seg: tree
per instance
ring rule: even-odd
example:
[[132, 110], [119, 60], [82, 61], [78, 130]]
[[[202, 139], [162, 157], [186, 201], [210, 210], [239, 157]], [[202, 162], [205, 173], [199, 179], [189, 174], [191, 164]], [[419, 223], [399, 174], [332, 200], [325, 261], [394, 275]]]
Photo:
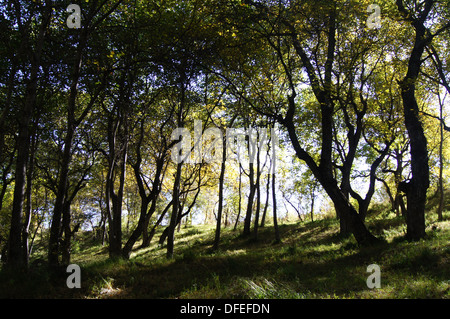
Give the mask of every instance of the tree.
[[[143, 111], [143, 116], [140, 121], [140, 131], [138, 140], [135, 147], [134, 158], [134, 162], [131, 163], [141, 199], [141, 204], [138, 224], [126, 243], [123, 248], [123, 256], [128, 259], [135, 243], [148, 227], [150, 219], [155, 211], [165, 173], [168, 163], [167, 157], [170, 149], [174, 146], [175, 142], [169, 143], [166, 135], [165, 128], [172, 119], [173, 112], [169, 112], [168, 118], [158, 119], [155, 122], [155, 127], [159, 127], [156, 131], [147, 133], [145, 128], [154, 123], [146, 123], [145, 119], [148, 111]], [[157, 141], [159, 136], [161, 140], [158, 144], [154, 142], [155, 153], [151, 158], [155, 163], [155, 169], [150, 189], [148, 178], [143, 170], [143, 157], [142, 150], [145, 144], [148, 149], [148, 146], [151, 142], [146, 139], [147, 143], [143, 144], [145, 135], [150, 135], [153, 141]], [[148, 234], [143, 240], [144, 247], [149, 244]], [[146, 105], [152, 111], [156, 111], [153, 107], [153, 101], [149, 101], [150, 105]]]
[[407, 71], [404, 77], [399, 83], [403, 101], [405, 125], [410, 139], [411, 169], [412, 174], [411, 179], [406, 185], [407, 205], [406, 224], [407, 222], [407, 232], [406, 237], [410, 240], [417, 240], [425, 237], [425, 210], [426, 196], [430, 181], [429, 178], [429, 170], [427, 140], [425, 136], [423, 126], [420, 119], [419, 108], [416, 97], [416, 84], [421, 71], [421, 67], [424, 61], [423, 56], [428, 46], [432, 44], [434, 38], [445, 31], [450, 28], [450, 23], [441, 24], [437, 24], [433, 31], [426, 26], [427, 22], [434, 18], [436, 12], [441, 9], [438, 1], [430, 0], [423, 1], [421, 4], [409, 3], [407, 7], [404, 1], [397, 0], [396, 4], [403, 20], [411, 24], [414, 31], [414, 40], [412, 49], [409, 56]]
[[[24, 257], [22, 245], [23, 207], [25, 199], [26, 172], [30, 149], [30, 125], [33, 115], [35, 105], [39, 73], [44, 45], [48, 38], [48, 30], [52, 12], [52, 8], [51, 1], [47, 1], [42, 5], [30, 4], [28, 12], [24, 12], [24, 9], [19, 1], [15, 1], [12, 8], [14, 23], [18, 25], [17, 33], [22, 37], [22, 46], [19, 53], [24, 55], [26, 63], [23, 70], [28, 75], [21, 112], [18, 115], [19, 127], [17, 145], [17, 153], [15, 165], [14, 195], [11, 218], [8, 255], [8, 265], [12, 267], [21, 267], [26, 266], [26, 261]], [[36, 17], [40, 17], [38, 25], [31, 23]], [[38, 35], [34, 38], [29, 35], [33, 33]]]
[[[222, 217], [223, 208], [224, 204], [224, 185], [225, 171], [227, 159], [227, 135], [222, 133], [222, 156], [220, 165], [220, 169], [218, 191], [218, 210], [217, 215], [215, 237], [214, 242], [212, 248], [213, 252], [219, 248]], [[231, 128], [237, 116], [233, 116], [229, 121], [225, 127]], [[224, 127], [220, 127], [221, 131], [224, 132]]]
[[[263, 15], [253, 14], [254, 19], [258, 19], [259, 25], [263, 27], [258, 30], [275, 54], [276, 62], [280, 67], [285, 85], [282, 92], [287, 95], [284, 115], [279, 109], [265, 103], [262, 107], [250, 102], [253, 109], [263, 115], [275, 118], [287, 131], [293, 147], [298, 158], [304, 161], [332, 200], [338, 214], [349, 226], [357, 241], [361, 244], [369, 244], [375, 242], [376, 238], [369, 232], [345, 193], [339, 186], [334, 174], [333, 157], [333, 139], [334, 115], [336, 111], [335, 101], [333, 96], [335, 75], [340, 73], [334, 70], [336, 59], [336, 32], [342, 23], [342, 19], [337, 19], [344, 14], [339, 11], [335, 2], [331, 3], [320, 2], [301, 7], [302, 11], [298, 13], [298, 17], [312, 15], [318, 25], [309, 25], [305, 28], [300, 30], [292, 17], [294, 13], [294, 6], [288, 10], [282, 4], [271, 6], [266, 6], [258, 2], [246, 1], [249, 8], [244, 9], [243, 16], [252, 15], [250, 7], [256, 8]], [[312, 155], [301, 145], [296, 128], [300, 118], [296, 117], [298, 90], [298, 84], [301, 80], [302, 73], [306, 76], [317, 104], [317, 108], [320, 120], [320, 143], [319, 154]], [[304, 73], [297, 69], [300, 62]], [[354, 154], [349, 157], [352, 162]], [[314, 157], [319, 157], [318, 162]], [[323, 40], [327, 45], [323, 46]]]

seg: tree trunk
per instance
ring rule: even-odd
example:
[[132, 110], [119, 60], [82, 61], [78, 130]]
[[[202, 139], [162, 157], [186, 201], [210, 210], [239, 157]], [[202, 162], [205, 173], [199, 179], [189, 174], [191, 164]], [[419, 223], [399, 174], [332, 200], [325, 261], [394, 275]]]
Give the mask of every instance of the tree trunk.
[[48, 261], [51, 266], [57, 266], [59, 263], [59, 247], [61, 240], [61, 223], [67, 192], [69, 169], [71, 158], [71, 148], [74, 131], [73, 123], [69, 123], [68, 128], [64, 142], [64, 150], [62, 162], [60, 170], [58, 187], [54, 206], [52, 220], [50, 230], [49, 244], [48, 257]]
[[[445, 193], [444, 195], [443, 180], [443, 172], [444, 160], [443, 153], [444, 131], [444, 122], [443, 124], [441, 120], [440, 127], [440, 134], [439, 155], [439, 182], [438, 186], [439, 190], [439, 205], [437, 210], [438, 220], [441, 221], [443, 220], [444, 199]], [[441, 100], [440, 103], [440, 118], [443, 119], [443, 106]]]
[[254, 166], [252, 157], [254, 156], [252, 154], [253, 152], [250, 145], [250, 141], [251, 137], [249, 132], [249, 147], [248, 145], [250, 161], [249, 164], [249, 182], [250, 192], [248, 198], [246, 213], [244, 223], [243, 235], [246, 236], [250, 235], [251, 231], [250, 229], [251, 227], [251, 220], [253, 211], [253, 207], [254, 199], [256, 191], [256, 185], [254, 181]]
[[110, 183], [110, 188], [112, 203], [112, 219], [110, 225], [110, 233], [109, 240], [110, 244], [109, 251], [110, 258], [117, 258], [122, 256], [122, 206], [124, 190], [126, 171], [127, 153], [127, 149], [126, 144], [121, 157], [119, 171], [120, 175], [119, 182], [119, 187], [116, 195], [114, 192], [114, 182]]
[[30, 138], [29, 137], [29, 125], [31, 118], [35, 98], [36, 86], [36, 75], [32, 75], [31, 79], [32, 79], [27, 90], [27, 97], [23, 111], [20, 114], [20, 118], [19, 135], [17, 141], [17, 156], [15, 168], [15, 174], [14, 195], [13, 199], [11, 219], [9, 241], [8, 260], [8, 264], [13, 267], [18, 266], [25, 266], [25, 260], [23, 259], [22, 248], [22, 240], [21, 236], [22, 232], [23, 207], [25, 196], [26, 174], [26, 168], [28, 159]]
[[[87, 42], [88, 34], [87, 29], [83, 29], [81, 33], [73, 67], [73, 71], [70, 88], [70, 92], [67, 106], [67, 129], [64, 141], [64, 147], [63, 156], [59, 176], [59, 182], [55, 202], [50, 232], [48, 259], [49, 265], [58, 265], [59, 245], [60, 238], [59, 238], [61, 226], [61, 218], [66, 200], [67, 190], [68, 188], [70, 164], [72, 160], [72, 145], [76, 129], [77, 129], [76, 110], [76, 100], [78, 93], [78, 86], [80, 75], [82, 58], [83, 52]], [[68, 211], [70, 212], [70, 207]]]
[[[277, 211], [276, 189], [276, 177], [275, 170], [273, 170], [272, 175], [272, 191], [273, 211], [273, 217], [275, 236], [275, 242], [277, 243], [281, 242], [281, 240], [278, 226]], [[275, 157], [273, 157], [274, 162], [273, 164], [275, 167]]]
[[31, 221], [32, 213], [32, 183], [34, 168], [34, 163], [37, 140], [36, 130], [33, 134], [32, 139], [30, 155], [28, 166], [27, 175], [26, 203], [26, 210], [24, 223], [22, 232], [23, 250], [24, 259], [26, 265], [28, 265], [29, 257], [30, 252], [28, 243], [29, 235], [29, 230]]
[[73, 234], [70, 226], [71, 220], [70, 203], [65, 202], [63, 206], [62, 229], [62, 230], [64, 234], [64, 239], [62, 240], [61, 247], [61, 261], [62, 265], [68, 265], [70, 264], [71, 252], [71, 240], [72, 234]]
[[415, 84], [420, 71], [422, 61], [421, 58], [427, 43], [424, 39], [426, 30], [423, 24], [416, 23], [414, 24], [416, 32], [415, 42], [408, 65], [408, 70], [406, 76], [400, 83], [405, 123], [410, 141], [411, 171], [412, 177], [407, 188], [407, 211], [406, 216], [407, 232], [406, 237], [410, 240], [417, 240], [425, 237], [425, 210], [426, 196], [429, 185], [429, 171], [427, 142], [419, 115], [419, 109], [415, 95]]
[[358, 213], [355, 209], [345, 197], [339, 189], [331, 184], [325, 183], [327, 185], [323, 187], [332, 200], [334, 204], [336, 209], [347, 223], [346, 226], [348, 226], [349, 230], [354, 236], [356, 240], [359, 244], [364, 246], [373, 244], [379, 240], [369, 232], [365, 226]]
[[260, 208], [261, 199], [260, 182], [261, 169], [260, 164], [260, 150], [259, 146], [258, 146], [256, 158], [257, 163], [256, 176], [256, 206], [255, 217], [253, 235], [253, 239], [256, 241], [258, 238], [258, 228], [259, 224]]
[[[46, 2], [43, 15], [36, 40], [36, 49], [31, 53], [32, 57], [29, 79], [26, 88], [24, 105], [19, 115], [18, 121], [19, 123], [19, 129], [17, 141], [17, 154], [15, 172], [15, 179], [14, 192], [11, 217], [10, 231], [8, 243], [9, 247], [8, 252], [8, 265], [12, 267], [25, 267], [26, 263], [23, 257], [22, 238], [21, 239], [22, 232], [23, 206], [25, 197], [26, 173], [28, 159], [29, 155], [30, 139], [29, 127], [35, 106], [37, 89], [38, 75], [44, 42], [47, 34], [47, 28], [49, 24], [52, 12], [51, 6]], [[29, 35], [25, 33], [24, 38], [24, 43], [27, 43]]]
[[[173, 199], [165, 208], [158, 219], [154, 226], [152, 228], [149, 234], [146, 236], [143, 236], [143, 242], [141, 246], [141, 248], [149, 247], [151, 241], [156, 231], [156, 228], [159, 226], [163, 219], [165, 215], [171, 206], [173, 202]], [[145, 231], [144, 234], [145, 235]]]
[[269, 203], [270, 193], [270, 182], [271, 178], [270, 177], [270, 173], [272, 162], [271, 163], [269, 167], [267, 175], [266, 190], [266, 199], [262, 217], [261, 220], [260, 227], [265, 227], [265, 221]]
[[137, 226], [136, 227], [132, 233], [124, 246], [122, 250], [122, 255], [125, 259], [129, 259], [134, 245], [139, 238], [143, 231], [145, 226], [145, 222], [147, 215], [148, 201], [141, 201], [141, 210]]
[[241, 212], [241, 205], [242, 193], [241, 189], [242, 185], [242, 171], [240, 165], [239, 168], [239, 177], [238, 194], [238, 212], [235, 223], [234, 228], [235, 231], [237, 227], [237, 225], [238, 225]]
[[347, 227], [360, 245], [370, 245], [379, 240], [368, 231], [356, 210], [354, 208], [338, 186], [337, 182], [333, 177], [331, 169], [331, 166], [327, 165], [324, 167], [318, 166], [312, 158], [301, 148], [295, 131], [295, 127], [293, 121], [284, 121], [283, 124], [287, 127], [290, 138], [295, 151], [299, 159], [304, 160], [314, 175], [318, 180], [332, 201], [339, 216], [344, 225], [340, 225]]
[[182, 166], [182, 162], [177, 164], [176, 174], [174, 182], [172, 195], [173, 205], [172, 213], [169, 226], [168, 225], [167, 238], [167, 250], [166, 257], [169, 259], [173, 258], [174, 246], [174, 240], [175, 230], [177, 223], [179, 211], [179, 201], [180, 185]]
[[224, 181], [224, 177], [225, 173], [227, 145], [226, 140], [226, 136], [223, 136], [222, 151], [222, 160], [220, 173], [219, 178], [219, 189], [218, 196], [219, 194], [218, 211], [216, 225], [215, 237], [213, 245], [212, 250], [215, 251], [219, 248], [221, 225], [223, 206], [224, 196], [223, 198]]

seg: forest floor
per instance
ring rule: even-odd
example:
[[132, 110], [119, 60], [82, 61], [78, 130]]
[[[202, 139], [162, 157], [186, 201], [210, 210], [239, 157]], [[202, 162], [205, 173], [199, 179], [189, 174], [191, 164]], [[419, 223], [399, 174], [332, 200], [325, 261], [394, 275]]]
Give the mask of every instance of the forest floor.
[[[21, 275], [0, 272], [0, 297], [6, 298], [237, 298], [291, 299], [298, 298], [450, 298], [450, 212], [445, 212], [444, 221], [436, 222], [436, 215], [427, 218], [427, 238], [416, 242], [408, 242], [403, 239], [406, 230], [403, 217], [372, 215], [367, 222], [370, 231], [385, 241], [381, 244], [367, 248], [358, 247], [353, 236], [344, 237], [339, 234], [339, 223], [334, 219], [324, 219], [312, 222], [293, 222], [280, 225], [282, 243], [274, 243], [273, 227], [269, 225], [259, 230], [259, 239], [255, 241], [241, 236], [241, 229], [223, 228], [220, 249], [213, 253], [210, 248], [214, 237], [214, 226], [198, 226], [182, 227], [176, 238], [174, 259], [165, 259], [166, 249], [158, 246], [156, 234], [151, 247], [133, 250], [130, 260], [109, 260], [107, 247], [92, 239], [90, 234], [79, 235], [75, 243], [72, 261], [81, 267], [81, 289], [68, 289], [65, 281], [69, 275], [64, 268], [59, 276], [50, 276], [43, 266], [33, 262], [28, 272]], [[366, 271], [369, 264], [377, 264], [380, 268], [381, 288], [369, 289], [365, 281], [371, 273]]]

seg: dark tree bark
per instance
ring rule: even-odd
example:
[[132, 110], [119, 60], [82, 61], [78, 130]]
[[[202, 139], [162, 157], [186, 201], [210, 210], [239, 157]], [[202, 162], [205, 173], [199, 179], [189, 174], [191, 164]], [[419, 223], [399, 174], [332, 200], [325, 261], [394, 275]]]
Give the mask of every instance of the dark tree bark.
[[[439, 222], [443, 220], [443, 212], [444, 208], [445, 196], [443, 184], [443, 180], [444, 158], [443, 152], [444, 134], [444, 127], [442, 121], [440, 124], [440, 133], [439, 156], [439, 180], [438, 184], [439, 198], [439, 203], [437, 211], [438, 218]], [[440, 117], [442, 120], [443, 116], [443, 105], [441, 101], [440, 102]]]
[[[278, 226], [277, 209], [276, 187], [276, 151], [274, 146], [272, 149], [272, 191], [273, 213], [273, 217], [275, 236], [275, 243], [280, 243], [281, 239]], [[276, 139], [277, 138], [276, 133], [274, 128], [272, 131], [272, 139]], [[277, 141], [272, 145], [277, 145], [279, 141]]]
[[[122, 96], [117, 103], [112, 113], [108, 114], [108, 142], [109, 148], [108, 155], [108, 172], [106, 178], [105, 195], [106, 209], [109, 227], [109, 254], [110, 258], [118, 258], [122, 257], [122, 208], [128, 153], [128, 124], [126, 107], [128, 99]], [[118, 183], [115, 182], [118, 178]]]
[[[311, 61], [296, 35], [292, 37], [293, 45], [303, 64], [316, 99], [320, 103], [321, 117], [321, 147], [320, 160], [318, 164], [300, 145], [295, 129], [294, 118], [296, 107], [296, 94], [295, 87], [290, 79], [290, 84], [292, 93], [288, 98], [288, 110], [284, 118], [278, 118], [278, 121], [287, 128], [291, 142], [298, 158], [304, 161], [317, 179], [333, 202], [338, 215], [345, 225], [354, 236], [358, 243], [362, 245], [369, 245], [378, 241], [367, 229], [355, 209], [348, 200], [347, 194], [343, 193], [338, 184], [333, 173], [332, 153], [333, 139], [333, 114], [335, 107], [331, 96], [333, 67], [335, 57], [336, 37], [336, 8], [332, 8], [329, 14], [329, 20], [327, 26], [327, 46], [326, 60], [324, 64], [324, 76], [322, 85]], [[290, 23], [286, 22], [287, 26], [294, 31], [296, 30]]]
[[[107, 190], [110, 195], [109, 197], [111, 201], [111, 210], [109, 216], [109, 224], [110, 228], [109, 235], [109, 254], [110, 258], [117, 258], [122, 256], [122, 207], [124, 190], [126, 170], [127, 154], [127, 148], [125, 144], [118, 164], [119, 184], [118, 188], [116, 193], [114, 189], [114, 178], [109, 179], [109, 183], [107, 185]], [[112, 169], [114, 169], [115, 163], [113, 163]]]
[[[171, 206], [172, 206], [173, 200], [168, 203], [165, 208], [154, 225], [153, 226], [150, 232], [147, 236], [143, 238], [143, 242], [141, 246], [141, 248], [149, 247], [151, 241], [156, 231], [156, 228], [159, 226], [167, 212], [168, 212]], [[162, 245], [165, 240], [165, 236], [164, 239], [160, 245]]]
[[249, 177], [250, 183], [249, 188], [250, 186], [250, 192], [249, 192], [247, 205], [245, 218], [244, 220], [244, 224], [243, 235], [246, 236], [250, 235], [251, 221], [253, 209], [254, 202], [254, 198], [256, 193], [256, 186], [254, 182], [254, 168], [253, 163], [249, 163]]
[[255, 172], [254, 161], [256, 150], [256, 143], [253, 142], [252, 133], [253, 129], [249, 127], [247, 133], [247, 141], [249, 157], [249, 173], [247, 174], [249, 178], [249, 185], [250, 191], [248, 197], [246, 212], [244, 223], [243, 235], [247, 236], [251, 234], [251, 223], [253, 211], [254, 202], [257, 189], [257, 185], [255, 181]]
[[223, 195], [224, 183], [225, 170], [226, 166], [227, 152], [227, 147], [226, 134], [223, 134], [222, 147], [222, 159], [220, 172], [219, 179], [219, 188], [218, 193], [219, 197], [218, 202], [218, 210], [216, 224], [215, 237], [213, 245], [211, 250], [215, 251], [219, 248], [220, 238], [221, 226], [223, 206], [224, 199]]
[[[42, 18], [39, 28], [34, 49], [31, 49], [32, 45], [28, 42], [29, 36], [24, 25], [18, 20], [19, 31], [23, 33], [24, 45], [30, 47], [31, 60], [30, 71], [26, 86], [25, 100], [18, 119], [19, 125], [19, 129], [17, 141], [17, 154], [15, 166], [15, 179], [9, 239], [8, 243], [9, 247], [8, 252], [8, 265], [12, 267], [26, 267], [26, 261], [24, 257], [22, 243], [23, 211], [25, 198], [26, 174], [30, 148], [30, 125], [35, 107], [38, 77], [43, 47], [47, 34], [47, 30], [50, 20], [52, 12], [52, 7], [50, 1], [46, 1], [43, 11]], [[17, 8], [18, 12], [20, 12], [20, 8]]]
[[[92, 97], [89, 103], [78, 118], [76, 116], [77, 108], [76, 101], [78, 94], [78, 86], [81, 74], [82, 59], [89, 36], [90, 29], [84, 27], [80, 34], [72, 71], [70, 89], [67, 107], [67, 123], [66, 134], [64, 140], [64, 145], [62, 161], [59, 170], [58, 183], [50, 231], [48, 261], [50, 265], [59, 265], [59, 251], [62, 231], [69, 226], [60, 224], [64, 218], [70, 221], [70, 217], [63, 217], [64, 212], [70, 213], [70, 208], [64, 206], [72, 204], [68, 199], [70, 166], [72, 161], [73, 143], [76, 133], [78, 127], [87, 115], [94, 104], [97, 96]], [[71, 243], [67, 243], [64, 250], [65, 260], [70, 259], [68, 250]], [[67, 239], [70, 239], [70, 234]]]
[[268, 209], [270, 194], [270, 185], [271, 177], [269, 172], [271, 171], [272, 165], [272, 160], [271, 162], [268, 169], [266, 185], [266, 199], [262, 217], [261, 220], [260, 227], [265, 227], [265, 222]]
[[[131, 251], [134, 245], [147, 227], [150, 219], [156, 209], [156, 204], [161, 188], [161, 182], [167, 149], [163, 151], [161, 156], [157, 161], [156, 166], [156, 170], [152, 185], [153, 185], [151, 191], [147, 194], [141, 174], [141, 166], [142, 158], [140, 149], [142, 145], [144, 131], [143, 133], [144, 124], [142, 121], [141, 126], [141, 132], [139, 144], [137, 146], [136, 157], [137, 155], [136, 163], [132, 164], [141, 199], [141, 209], [138, 223], [125, 245], [124, 245], [122, 253], [123, 257], [127, 259], [130, 257]], [[147, 208], [150, 204], [150, 209]]]
[[[261, 173], [260, 152], [260, 145], [259, 141], [257, 142], [256, 159], [256, 179], [255, 183], [256, 187], [256, 205], [255, 216], [253, 234], [253, 239], [256, 241], [258, 238], [258, 230], [259, 224], [260, 210], [261, 198], [260, 179]], [[258, 139], [259, 139], [259, 133], [258, 135]]]
[[237, 227], [237, 225], [238, 225], [241, 212], [241, 204], [242, 194], [241, 190], [242, 184], [242, 170], [240, 165], [239, 168], [239, 177], [238, 194], [238, 212], [235, 223], [234, 228], [235, 231]]
[[405, 8], [402, 0], [396, 0], [397, 6], [401, 14], [412, 23], [415, 31], [414, 40], [414, 45], [409, 58], [407, 72], [405, 76], [399, 83], [400, 84], [405, 124], [410, 141], [411, 169], [412, 176], [406, 188], [407, 202], [406, 222], [407, 226], [407, 232], [406, 237], [410, 240], [417, 240], [425, 237], [425, 212], [426, 196], [429, 185], [429, 170], [427, 142], [419, 114], [419, 109], [415, 95], [416, 87], [416, 82], [420, 72], [422, 63], [422, 56], [427, 45], [433, 40], [424, 24], [433, 6], [435, 1], [431, 0], [424, 1], [423, 9], [415, 19]]
[[178, 163], [177, 166], [174, 183], [173, 185], [172, 198], [173, 203], [172, 212], [169, 225], [167, 228], [167, 251], [166, 255], [168, 259], [173, 258], [174, 248], [174, 243], [175, 229], [178, 222], [179, 210], [180, 202], [179, 198], [181, 174], [183, 163]]
[[22, 233], [22, 242], [23, 251], [24, 259], [27, 266], [28, 264], [30, 251], [28, 242], [29, 236], [29, 232], [32, 214], [32, 183], [34, 168], [35, 154], [37, 146], [37, 135], [36, 128], [34, 128], [34, 133], [33, 131], [32, 138], [29, 159], [27, 170], [27, 178], [26, 199], [26, 203], [25, 216], [23, 228]]
[[318, 166], [313, 159], [301, 147], [297, 138], [294, 124], [290, 121], [283, 121], [284, 125], [287, 126], [288, 132], [295, 151], [299, 158], [305, 161], [330, 198], [333, 202], [336, 210], [348, 223], [350, 231], [354, 236], [358, 243], [362, 245], [369, 245], [379, 240], [368, 231], [355, 208], [351, 204], [345, 194], [342, 192], [333, 176], [331, 167], [328, 169], [323, 169], [322, 165]]

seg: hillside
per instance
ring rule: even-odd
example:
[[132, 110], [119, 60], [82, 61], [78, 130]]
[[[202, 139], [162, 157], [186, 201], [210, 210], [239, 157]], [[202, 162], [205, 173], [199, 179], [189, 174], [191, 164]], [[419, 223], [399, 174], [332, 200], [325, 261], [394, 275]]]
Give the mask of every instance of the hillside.
[[[407, 242], [402, 239], [405, 229], [403, 219], [396, 217], [372, 217], [368, 224], [371, 231], [385, 239], [385, 243], [369, 248], [359, 248], [352, 236], [344, 238], [338, 234], [339, 224], [333, 219], [325, 219], [313, 222], [292, 222], [280, 226], [282, 244], [273, 244], [273, 230], [269, 225], [261, 229], [260, 239], [256, 242], [240, 237], [240, 230], [224, 229], [220, 250], [212, 253], [210, 249], [214, 236], [213, 226], [202, 226], [182, 228], [176, 235], [175, 258], [171, 260], [165, 259], [165, 249], [158, 246], [155, 239], [149, 248], [134, 250], [130, 261], [108, 259], [108, 249], [89, 239], [89, 233], [78, 239], [82, 245], [75, 244], [73, 262], [81, 267], [81, 289], [68, 289], [65, 282], [68, 275], [63, 268], [57, 276], [50, 276], [44, 265], [34, 262], [29, 273], [13, 276], [4, 272], [0, 274], [3, 287], [0, 292], [0, 297], [53, 298], [266, 298], [450, 298], [450, 217], [447, 213], [443, 222], [428, 221], [427, 239], [416, 242]], [[381, 288], [369, 289], [366, 284], [366, 278], [371, 274], [366, 271], [369, 264], [379, 264], [381, 272]]]

